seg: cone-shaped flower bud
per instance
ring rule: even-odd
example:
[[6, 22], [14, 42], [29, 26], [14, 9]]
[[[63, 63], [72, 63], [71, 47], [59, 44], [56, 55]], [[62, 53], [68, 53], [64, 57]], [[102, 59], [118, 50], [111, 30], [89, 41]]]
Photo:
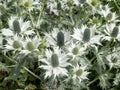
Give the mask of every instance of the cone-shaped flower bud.
[[51, 59], [51, 65], [54, 67], [58, 67], [59, 66], [59, 62], [57, 54], [52, 54]]
[[107, 20], [111, 20], [112, 18], [112, 13], [109, 13], [106, 18]]
[[117, 37], [119, 31], [118, 27], [114, 27], [114, 28], [111, 34], [112, 37]]
[[83, 36], [83, 41], [85, 42], [89, 42], [90, 40], [90, 29], [85, 29]]
[[64, 36], [63, 32], [59, 31], [61, 32], [58, 32], [57, 37], [57, 45], [60, 47], [64, 45]]
[[20, 33], [21, 29], [20, 26], [20, 22], [19, 24], [18, 20], [14, 20], [13, 25], [14, 33], [17, 34], [15, 33]]

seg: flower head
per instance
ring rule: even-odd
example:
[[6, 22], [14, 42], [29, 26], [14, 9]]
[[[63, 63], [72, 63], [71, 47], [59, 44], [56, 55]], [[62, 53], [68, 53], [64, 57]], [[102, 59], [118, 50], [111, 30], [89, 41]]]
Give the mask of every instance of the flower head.
[[68, 48], [67, 46], [68, 51], [68, 55], [69, 55], [73, 57], [73, 59], [79, 56], [82, 56], [85, 52], [85, 48], [84, 48], [79, 44], [78, 44], [71, 42], [69, 46]]
[[23, 47], [22, 42], [22, 37], [20, 37], [17, 35], [16, 35], [13, 37], [5, 39], [7, 40], [7, 44], [5, 45], [5, 49], [9, 51], [10, 50], [12, 50], [17, 51], [15, 50], [21, 51], [22, 49], [22, 45]]
[[31, 9], [32, 11], [34, 7], [35, 8], [36, 5], [37, 7], [40, 6], [39, 0], [19, 0], [18, 4], [25, 6], [24, 7], [30, 11]]
[[111, 12], [111, 9], [108, 4], [104, 6], [102, 5], [101, 4], [99, 8], [101, 9], [97, 11], [99, 12], [98, 13], [104, 17], [106, 21], [107, 19], [107, 22], [118, 22], [120, 20], [117, 20], [117, 16], [118, 17], [115, 12]]
[[111, 11], [111, 9], [108, 4], [104, 6], [102, 5], [99, 6], [100, 10], [98, 10], [98, 12], [100, 15], [104, 15], [102, 16], [106, 18], [107, 16]]
[[25, 38], [22, 43], [23, 45], [23, 50], [20, 52], [23, 53], [27, 54], [32, 52], [39, 51], [38, 48], [41, 43], [40, 42], [41, 39], [38, 37], [36, 36], [32, 38], [28, 37]]
[[79, 66], [78, 63], [76, 67], [75, 65], [73, 68], [73, 77], [72, 78], [74, 82], [79, 83], [80, 83], [84, 80], [88, 79], [87, 76], [87, 75], [90, 73], [86, 71], [87, 67], [86, 69], [87, 66]]
[[106, 36], [104, 36], [103, 39], [110, 41], [112, 39], [118, 39], [116, 40], [120, 41], [120, 30], [119, 32], [120, 26], [116, 26], [116, 24], [114, 23], [109, 23], [107, 24], [106, 24], [104, 32], [108, 35]]
[[46, 70], [45, 74], [45, 78], [49, 77], [49, 79], [52, 75], [53, 76], [55, 80], [56, 77], [67, 76], [68, 76], [68, 72], [66, 68], [67, 66], [72, 65], [66, 61], [68, 61], [68, 59], [64, 53], [61, 53], [61, 48], [60, 50], [57, 46], [55, 49], [54, 47], [54, 52], [52, 52], [52, 51], [47, 49], [45, 52], [45, 54], [46, 58], [42, 59], [39, 60], [42, 61], [44, 64], [38, 67], [45, 69]]
[[8, 21], [9, 29], [2, 29], [2, 34], [6, 36], [14, 36], [16, 34], [21, 34], [30, 35], [34, 33], [33, 30], [28, 30], [29, 26], [30, 28], [30, 23], [31, 22], [27, 21], [24, 22], [22, 18], [19, 18], [15, 16], [11, 16], [13, 17], [10, 17]]
[[119, 54], [117, 54], [113, 53], [113, 54], [108, 55], [106, 58], [108, 62], [108, 64], [110, 67], [110, 69], [114, 67], [115, 68], [119, 68], [120, 66], [120, 61]]
[[100, 40], [101, 36], [99, 35], [95, 35], [96, 26], [95, 25], [91, 27], [87, 27], [86, 25], [82, 25], [80, 29], [78, 28], [74, 28], [74, 34], [72, 36], [74, 40], [75, 38], [78, 42], [83, 43], [84, 46], [86, 47], [90, 45], [95, 44], [102, 45], [100, 44]]
[[45, 33], [46, 39], [46, 40], [48, 43], [48, 45], [57, 46], [61, 47], [69, 43], [68, 41], [70, 40], [70, 33], [68, 31], [62, 30], [57, 29], [59, 28], [54, 28], [52, 32], [48, 34], [49, 33]]

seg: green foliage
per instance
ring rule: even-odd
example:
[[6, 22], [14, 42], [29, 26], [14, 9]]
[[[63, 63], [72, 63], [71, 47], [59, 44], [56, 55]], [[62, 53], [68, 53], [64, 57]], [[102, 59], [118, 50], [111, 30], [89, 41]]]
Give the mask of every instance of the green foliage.
[[120, 90], [120, 43], [120, 1], [118, 0], [2, 0], [0, 3], [0, 90]]

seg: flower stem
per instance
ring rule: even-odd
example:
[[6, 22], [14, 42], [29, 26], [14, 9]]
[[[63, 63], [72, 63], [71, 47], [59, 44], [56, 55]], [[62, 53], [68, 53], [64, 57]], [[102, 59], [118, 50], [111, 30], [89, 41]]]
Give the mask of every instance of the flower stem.
[[28, 69], [27, 67], [23, 66], [23, 68], [33, 76], [42, 81], [41, 78]]
[[8, 60], [14, 63], [18, 63], [17, 62], [13, 60], [6, 55], [5, 55], [2, 53], [3, 56]]
[[98, 77], [96, 78], [87, 84], [87, 86], [91, 85], [93, 83], [97, 80], [98, 80]]
[[44, 9], [45, 5], [44, 4], [39, 14], [38, 20], [36, 26], [37, 29], [37, 25], [38, 25], [42, 15], [42, 13]]
[[31, 14], [29, 10], [28, 13], [30, 17], [31, 21], [33, 27], [35, 27], [35, 25]]
[[110, 69], [108, 69], [108, 70], [104, 72], [97, 77], [86, 85], [89, 86], [93, 83], [99, 79], [99, 77], [106, 73], [110, 71]]

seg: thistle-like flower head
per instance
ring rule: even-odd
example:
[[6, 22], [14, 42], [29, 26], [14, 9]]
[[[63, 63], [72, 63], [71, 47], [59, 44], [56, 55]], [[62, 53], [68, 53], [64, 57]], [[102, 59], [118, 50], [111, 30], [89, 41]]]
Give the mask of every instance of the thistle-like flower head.
[[88, 79], [87, 76], [89, 73], [86, 69], [87, 69], [87, 66], [81, 66], [77, 64], [77, 66], [74, 66], [73, 71], [73, 77], [72, 78], [74, 82], [79, 83], [80, 83], [84, 80]]
[[45, 36], [47, 43], [48, 41], [48, 45], [57, 46], [61, 47], [69, 43], [70, 37], [70, 33], [68, 31], [64, 30], [59, 30], [58, 28], [54, 28], [52, 32], [48, 34], [49, 33], [45, 33], [46, 38]]
[[54, 52], [50, 50], [47, 49], [45, 52], [45, 57], [47, 57], [39, 60], [45, 64], [42, 65], [38, 67], [42, 68], [46, 70], [45, 73], [45, 78], [49, 78], [53, 76], [55, 80], [56, 77], [67, 76], [68, 76], [68, 70], [65, 68], [70, 65], [71, 65], [68, 61], [68, 60], [67, 56], [63, 53], [61, 52], [61, 48], [60, 50], [57, 46], [55, 49], [54, 47]]
[[6, 43], [5, 48], [7, 51], [12, 50], [17, 51], [15, 50], [21, 51], [23, 46], [22, 44], [22, 40], [23, 38], [17, 35], [16, 35], [13, 37], [5, 39], [7, 40], [7, 45]]
[[108, 23], [107, 25], [106, 23], [105, 30], [104, 31], [107, 35], [102, 38], [109, 41], [112, 39], [118, 39], [116, 40], [120, 41], [120, 30], [119, 32], [120, 26], [116, 26], [116, 24], [114, 23]]
[[40, 42], [41, 38], [40, 38], [37, 36], [36, 36], [32, 38], [28, 37], [25, 38], [22, 43], [23, 45], [23, 51], [22, 49], [21, 53], [25, 53], [26, 54], [31, 53], [35, 51], [39, 51], [38, 48], [41, 43]]
[[82, 25], [81, 28], [74, 28], [74, 34], [72, 35], [73, 39], [77, 40], [78, 43], [84, 43], [82, 44], [86, 47], [90, 45], [96, 44], [101, 45], [100, 42], [100, 40], [101, 36], [99, 35], [95, 35], [96, 26], [95, 25], [93, 26], [87, 27], [86, 25]]
[[29, 21], [25, 21], [24, 23], [23, 19], [15, 16], [11, 16], [8, 20], [8, 22], [9, 28], [7, 29], [2, 29], [2, 34], [6, 36], [14, 36], [15, 34], [19, 34], [30, 35], [34, 33], [34, 31], [32, 30], [27, 29], [30, 28], [30, 22]]

